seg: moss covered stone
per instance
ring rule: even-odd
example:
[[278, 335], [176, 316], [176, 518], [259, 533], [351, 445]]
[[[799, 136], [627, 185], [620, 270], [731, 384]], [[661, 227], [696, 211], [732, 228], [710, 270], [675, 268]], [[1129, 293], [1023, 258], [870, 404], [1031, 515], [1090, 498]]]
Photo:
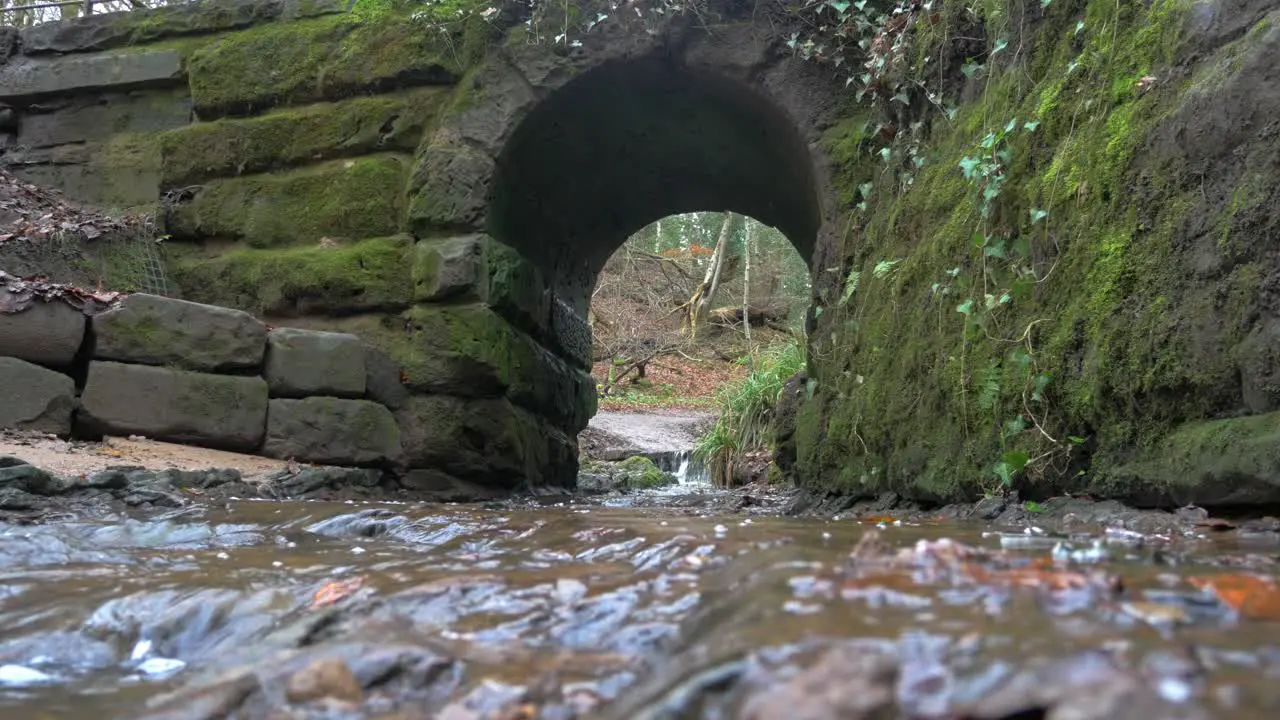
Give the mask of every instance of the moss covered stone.
[[403, 310], [410, 305], [412, 291], [408, 259], [413, 246], [413, 239], [406, 235], [363, 240], [347, 245], [320, 245], [266, 250], [238, 249], [209, 257], [200, 249], [177, 246], [170, 249], [170, 275], [187, 299], [235, 308], [263, 316], [290, 317], [305, 315], [345, 315], [354, 313]]
[[398, 463], [404, 469], [427, 468], [445, 472], [457, 478], [489, 487], [511, 489], [552, 486], [571, 487], [575, 484], [577, 460], [575, 443], [567, 436], [533, 415], [515, 406], [505, 398], [467, 399], [441, 395], [412, 396], [403, 408], [395, 413], [404, 447]]
[[[828, 132], [826, 146], [840, 162], [837, 185], [844, 203], [864, 198], [858, 184], [872, 180], [865, 210], [855, 211], [835, 269], [820, 268], [815, 284], [822, 313], [810, 338], [811, 399], [797, 412], [798, 480], [815, 487], [868, 496], [892, 489], [925, 500], [969, 499], [1000, 486], [996, 465], [1006, 453], [1025, 453], [1033, 462], [1015, 479], [1039, 492], [1112, 481], [1135, 449], [1149, 448], [1179, 423], [1241, 411], [1240, 349], [1257, 316], [1259, 206], [1276, 197], [1247, 184], [1251, 174], [1218, 165], [1208, 179], [1199, 174], [1215, 151], [1178, 137], [1233, 137], [1234, 119], [1210, 119], [1219, 111], [1193, 93], [1214, 91], [1171, 69], [1172, 60], [1186, 54], [1186, 1], [1165, 0], [1140, 6], [1081, 0], [1047, 7], [1044, 19], [1008, 42], [1028, 50], [1015, 59], [989, 62], [952, 119], [934, 115], [919, 167], [886, 166], [877, 150], [885, 141], [864, 138], [865, 117], [855, 113]], [[966, 179], [960, 163], [983, 152], [983, 141], [1006, 130], [1001, 190], [984, 217], [980, 187]], [[1224, 52], [1248, 71], [1248, 51], [1230, 47], [1203, 53], [1200, 66], [1219, 67]], [[991, 41], [1020, 31], [1002, 15], [989, 16]], [[1218, 246], [1222, 233], [1204, 219], [1231, 217], [1230, 251]], [[1237, 162], [1277, 149], [1268, 139]]]
[[488, 275], [485, 263], [485, 237], [480, 234], [450, 238], [420, 241], [415, 248], [412, 274], [414, 287], [413, 298], [415, 302], [426, 302], [452, 299], [485, 300], [488, 292]]
[[325, 238], [363, 238], [390, 235], [400, 230], [406, 165], [400, 156], [387, 154], [330, 162], [293, 171], [218, 180], [207, 183], [192, 200], [172, 207], [167, 219], [169, 232], [179, 240], [220, 239], [242, 240], [251, 247], [264, 248], [316, 243]]
[[365, 22], [349, 14], [291, 22], [264, 25], [228, 35], [194, 51], [188, 61], [188, 73], [195, 110], [203, 118], [258, 112], [269, 107], [344, 98], [361, 92], [393, 90], [414, 85], [452, 84], [462, 72], [461, 61], [450, 49], [452, 39], [426, 30], [398, 15]]
[[650, 458], [643, 456], [634, 456], [617, 463], [614, 472], [624, 476], [626, 486], [633, 489], [651, 489], [676, 484], [675, 478], [659, 469]]
[[1274, 503], [1280, 495], [1280, 412], [1247, 417], [1187, 423], [1176, 429], [1135, 460], [1121, 464], [1105, 477], [1099, 477], [1089, 490], [1143, 505], [1168, 507], [1189, 504], [1212, 506], [1243, 506]]
[[445, 93], [437, 88], [424, 88], [395, 94], [360, 98], [275, 111], [257, 117], [197, 123], [158, 134], [153, 143], [158, 146], [161, 188], [168, 189], [215, 178], [257, 173], [312, 163], [319, 160], [353, 156], [384, 150], [413, 151], [435, 118]]

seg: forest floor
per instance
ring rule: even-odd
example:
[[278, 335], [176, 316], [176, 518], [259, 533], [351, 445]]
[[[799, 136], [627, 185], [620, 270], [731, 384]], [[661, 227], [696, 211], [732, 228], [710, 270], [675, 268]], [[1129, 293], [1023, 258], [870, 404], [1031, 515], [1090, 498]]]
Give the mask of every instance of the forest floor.
[[[645, 378], [637, 378], [633, 375], [617, 384], [608, 397], [599, 400], [600, 410], [619, 410], [642, 411], [648, 408], [715, 408], [720, 390], [730, 383], [741, 380], [748, 373], [747, 365], [736, 361], [727, 361], [717, 357], [692, 357], [677, 353], [656, 358], [647, 365]], [[609, 363], [604, 361], [595, 364], [592, 372], [598, 384], [608, 377]]]

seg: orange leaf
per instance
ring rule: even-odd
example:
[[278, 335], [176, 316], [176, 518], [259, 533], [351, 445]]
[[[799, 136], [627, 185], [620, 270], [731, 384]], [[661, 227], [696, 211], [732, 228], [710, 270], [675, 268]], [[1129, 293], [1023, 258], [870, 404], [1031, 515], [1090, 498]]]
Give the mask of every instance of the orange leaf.
[[873, 516], [861, 519], [860, 522], [871, 524], [877, 524], [881, 523], [892, 524], [898, 520], [892, 516], [884, 515], [879, 516]]
[[313, 597], [311, 605], [311, 610], [337, 603], [353, 593], [363, 585], [364, 576], [357, 576], [345, 581], [340, 580], [327, 583], [318, 590]]
[[1245, 618], [1259, 620], [1280, 620], [1280, 589], [1273, 580], [1253, 575], [1241, 574], [1225, 574], [1216, 576], [1187, 578], [1194, 587], [1203, 590], [1212, 590], [1222, 602], [1238, 612]]

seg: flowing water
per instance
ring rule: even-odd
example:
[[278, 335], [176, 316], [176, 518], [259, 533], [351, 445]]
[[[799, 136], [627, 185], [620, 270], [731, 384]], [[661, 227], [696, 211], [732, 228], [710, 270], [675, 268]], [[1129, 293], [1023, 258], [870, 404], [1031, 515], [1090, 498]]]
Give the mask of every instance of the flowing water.
[[1273, 589], [1275, 536], [1203, 531], [1161, 536], [1094, 528], [1059, 537], [1030, 528], [992, 528], [933, 519], [802, 520], [669, 507], [552, 506], [535, 508], [300, 501], [236, 501], [224, 504], [0, 528], [0, 718], [450, 718], [929, 718], [1276, 717], [1280, 704], [1280, 598]]

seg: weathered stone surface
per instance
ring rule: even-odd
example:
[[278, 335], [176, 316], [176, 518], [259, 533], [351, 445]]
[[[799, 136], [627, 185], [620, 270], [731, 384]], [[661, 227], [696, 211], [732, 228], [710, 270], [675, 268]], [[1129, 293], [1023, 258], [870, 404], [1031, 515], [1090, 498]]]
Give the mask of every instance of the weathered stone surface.
[[302, 467], [296, 471], [284, 469], [269, 474], [264, 478], [265, 484], [271, 488], [271, 494], [278, 497], [300, 497], [319, 490], [338, 490], [356, 487], [363, 488], [371, 488], [377, 486], [382, 479], [383, 471], [375, 468], [331, 467]]
[[418, 469], [404, 472], [398, 478], [401, 487], [413, 494], [416, 498], [440, 502], [471, 502], [501, 498], [510, 494], [509, 490], [461, 480], [441, 471], [430, 469]]
[[47, 109], [24, 114], [17, 143], [25, 148], [42, 148], [74, 143], [101, 142], [116, 134], [158, 132], [187, 125], [190, 121], [191, 104], [189, 94], [183, 89], [154, 89], [118, 93], [96, 94], [89, 97], [76, 97]]
[[16, 464], [6, 465], [0, 463], [0, 488], [10, 488], [37, 495], [47, 494], [56, 484], [52, 476], [48, 472], [20, 461]]
[[413, 170], [410, 180], [410, 199], [408, 209], [409, 228], [417, 235], [424, 236], [439, 228], [457, 230], [480, 230], [484, 228], [490, 181], [496, 169], [492, 158], [469, 146], [455, 133], [442, 130], [437, 133], [421, 156]]
[[400, 368], [388, 354], [380, 349], [367, 343], [363, 343], [366, 376], [365, 387], [365, 398], [377, 402], [393, 410], [399, 409], [408, 400], [409, 392], [400, 380]]
[[[83, 341], [88, 321], [82, 312], [61, 301], [37, 301], [25, 311], [11, 314], [0, 313], [0, 355], [18, 358], [43, 365], [66, 366], [71, 364]], [[0, 287], [0, 294], [9, 292]]]
[[549, 417], [562, 427], [575, 431], [584, 426], [595, 409], [594, 383], [585, 373], [571, 367], [483, 304], [459, 306], [416, 306], [407, 315], [413, 332], [407, 338], [416, 348], [408, 362], [402, 359], [407, 375], [406, 384], [414, 391], [481, 397], [505, 394], [523, 407]]
[[580, 368], [588, 370], [592, 367], [592, 351], [593, 335], [590, 323], [565, 302], [558, 298], [553, 298], [550, 311], [551, 326], [549, 335], [556, 350], [560, 351], [562, 357]]
[[102, 360], [112, 360], [150, 365], [170, 365], [187, 369], [216, 371], [238, 368], [252, 368], [261, 365], [266, 345], [266, 328], [260, 321], [241, 311], [145, 294], [134, 294], [125, 299], [121, 306], [93, 317], [91, 323], [94, 344], [93, 357]]
[[[397, 465], [403, 470], [435, 470], [467, 483], [504, 489], [558, 487], [572, 487], [576, 484], [577, 445], [570, 437], [503, 398], [469, 400], [441, 395], [414, 395], [396, 415], [401, 431], [403, 450]], [[428, 485], [441, 479], [415, 475], [415, 481]]]
[[511, 247], [490, 238], [487, 243], [486, 256], [489, 276], [488, 303], [501, 315], [536, 337], [546, 334], [550, 327], [550, 316], [552, 297], [548, 282], [540, 270]]
[[206, 183], [192, 199], [167, 209], [166, 227], [175, 238], [189, 240], [218, 239], [241, 239], [250, 247], [265, 248], [319, 243], [325, 237], [353, 239], [389, 236], [401, 230], [405, 162], [399, 155], [383, 154], [348, 160], [337, 160], [291, 171], [216, 180]]
[[216, 375], [140, 365], [127, 365], [115, 362], [95, 361], [90, 363], [87, 381], [82, 394], [78, 420], [89, 433], [120, 435], [138, 434], [151, 438], [240, 451], [255, 450], [261, 443], [266, 428], [268, 393], [266, 382], [260, 378]]
[[316, 660], [288, 678], [285, 690], [285, 698], [291, 703], [306, 703], [329, 699], [341, 702], [357, 704], [363, 702], [364, 694], [360, 684], [351, 670], [341, 658], [322, 658]]
[[343, 12], [349, 4], [344, 0], [309, 0], [305, 2], [292, 2], [288, 0], [219, 0], [215, 2], [199, 2], [126, 13], [99, 13], [62, 22], [50, 22], [24, 29], [21, 33], [23, 54], [69, 53], [99, 50], [145, 43], [161, 38], [237, 29], [259, 23]]
[[346, 99], [336, 102], [286, 108], [247, 118], [227, 118], [211, 122], [192, 123], [155, 136], [162, 158], [162, 187], [180, 187], [214, 178], [258, 173], [338, 158], [387, 151], [414, 152], [426, 128], [432, 126], [441, 105], [450, 97], [444, 88], [419, 88], [398, 93]]
[[0, 357], [0, 428], [31, 430], [67, 435], [71, 430], [71, 416], [76, 404], [74, 382], [70, 377], [15, 358]]
[[312, 397], [304, 399], [271, 399], [267, 422], [267, 431], [262, 453], [268, 457], [289, 458], [304, 462], [347, 465], [365, 465], [385, 463], [396, 458], [400, 452], [400, 433], [394, 417], [388, 409], [376, 403], [362, 400], [348, 400], [326, 397]]
[[[346, 98], [367, 91], [385, 91], [419, 85], [452, 84], [462, 72], [448, 36], [425, 32], [396, 16], [366, 21], [345, 15], [283, 23], [268, 24], [227, 35], [196, 50], [189, 59], [188, 70], [196, 111], [203, 119], [248, 114], [273, 106]], [[270, 60], [272, 71], [263, 73], [262, 59]]]
[[414, 287], [412, 299], [416, 302], [424, 302], [463, 298], [482, 301], [487, 295], [488, 277], [484, 254], [485, 235], [469, 235], [454, 238], [419, 241], [416, 246], [412, 275]]
[[170, 247], [167, 255], [171, 278], [188, 300], [241, 309], [261, 317], [286, 318], [321, 315], [344, 316], [359, 313], [401, 311], [410, 306], [412, 291], [409, 260], [415, 243], [410, 235], [399, 235], [337, 245], [318, 245], [273, 249], [236, 249], [211, 258], [197, 247]]
[[289, 328], [275, 328], [268, 334], [266, 359], [263, 373], [273, 397], [295, 398], [316, 395], [356, 398], [364, 396], [366, 385], [366, 374], [363, 345], [355, 335]]
[[77, 90], [111, 88], [122, 88], [170, 84], [180, 80], [182, 76], [182, 62], [180, 54], [172, 50], [152, 50], [147, 51], [113, 52], [56, 58], [19, 58], [0, 66], [0, 99], [24, 99], [48, 94], [72, 92]]

